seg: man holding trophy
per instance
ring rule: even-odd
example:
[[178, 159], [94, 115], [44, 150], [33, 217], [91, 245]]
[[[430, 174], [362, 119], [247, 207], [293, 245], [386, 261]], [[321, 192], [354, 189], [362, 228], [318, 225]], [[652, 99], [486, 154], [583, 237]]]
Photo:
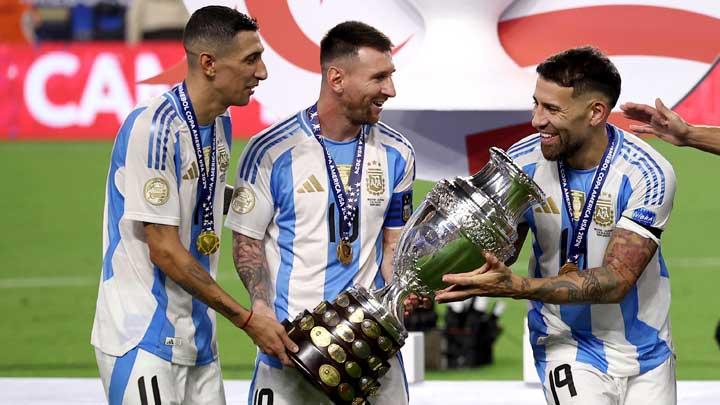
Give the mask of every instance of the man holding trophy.
[[548, 404], [676, 404], [675, 361], [669, 323], [670, 294], [668, 273], [659, 245], [672, 208], [675, 189], [675, 176], [671, 165], [657, 152], [639, 138], [607, 123], [608, 117], [620, 94], [620, 76], [613, 64], [595, 48], [585, 47], [567, 50], [549, 58], [537, 67], [538, 77], [534, 96], [533, 125], [539, 132], [520, 141], [509, 149], [509, 154], [523, 171], [541, 186], [547, 197], [543, 206], [526, 211], [519, 227], [517, 246], [521, 246], [529, 228], [534, 234], [528, 277], [517, 276], [508, 267], [515, 259], [505, 260], [487, 252], [485, 265], [472, 272], [444, 276], [442, 280], [451, 285], [435, 296], [442, 302], [461, 300], [471, 296], [492, 296], [531, 300], [532, 307], [528, 315], [531, 342], [537, 368]]
[[[412, 213], [412, 185], [414, 178], [414, 152], [409, 142], [400, 134], [379, 121], [384, 102], [395, 95], [393, 80], [392, 44], [386, 36], [372, 27], [359, 22], [344, 22], [331, 29], [321, 41], [322, 85], [317, 103], [255, 136], [247, 146], [239, 163], [234, 194], [226, 225], [233, 230], [233, 254], [237, 270], [251, 297], [253, 311], [280, 320], [291, 318], [325, 300], [334, 300], [343, 291], [354, 285], [380, 288], [392, 279], [392, 259], [402, 228]], [[328, 397], [305, 380], [311, 372], [319, 385], [333, 391], [335, 400], [362, 401], [359, 384], [376, 394], [372, 402], [382, 404], [404, 404], [408, 402], [407, 386], [398, 354], [372, 363], [374, 368], [386, 366], [381, 388], [363, 376], [369, 365], [352, 357], [358, 352], [364, 360], [371, 359], [370, 352], [378, 342], [389, 349], [390, 340], [379, 335], [378, 325], [362, 319], [352, 327], [340, 322], [338, 311], [319, 311], [318, 319], [306, 318], [302, 327], [312, 334], [312, 343], [299, 344], [302, 351], [310, 346], [333, 358], [325, 363], [302, 365], [292, 353], [288, 353], [299, 368], [282, 367], [289, 362], [259, 352], [249, 396], [249, 404], [331, 403]], [[372, 344], [355, 338], [356, 326], [375, 338]], [[349, 375], [357, 376], [352, 385], [344, 381]], [[347, 299], [340, 302], [346, 309], [352, 307]]]

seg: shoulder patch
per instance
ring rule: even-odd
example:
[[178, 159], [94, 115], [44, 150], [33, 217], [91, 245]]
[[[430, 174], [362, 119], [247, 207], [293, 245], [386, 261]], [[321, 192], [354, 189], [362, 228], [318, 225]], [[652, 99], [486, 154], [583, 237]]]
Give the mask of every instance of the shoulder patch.
[[648, 226], [652, 226], [656, 218], [656, 214], [648, 209], [642, 208], [636, 208], [632, 213], [632, 220], [640, 224]]
[[231, 206], [233, 211], [238, 214], [244, 214], [248, 213], [254, 209], [256, 197], [252, 189], [250, 188], [240, 186], [234, 190]]
[[156, 177], [149, 180], [145, 183], [144, 190], [144, 196], [146, 200], [151, 204], [157, 206], [164, 205], [169, 199], [169, 187], [168, 183], [164, 178]]

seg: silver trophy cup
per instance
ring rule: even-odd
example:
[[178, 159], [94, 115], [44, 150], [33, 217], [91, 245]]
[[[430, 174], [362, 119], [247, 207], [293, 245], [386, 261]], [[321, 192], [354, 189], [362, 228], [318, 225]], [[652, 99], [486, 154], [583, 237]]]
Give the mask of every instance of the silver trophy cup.
[[381, 289], [369, 291], [363, 287], [355, 286], [342, 293], [333, 302], [323, 301], [311, 312], [306, 310], [293, 320], [284, 322], [287, 332], [301, 349], [296, 353], [289, 353], [293, 361], [304, 376], [324, 392], [336, 403], [365, 404], [380, 386], [379, 380], [389, 369], [388, 360], [403, 346], [407, 333], [403, 325], [404, 301], [411, 294], [432, 295], [434, 291], [446, 287], [442, 280], [443, 274], [467, 272], [480, 267], [484, 264], [483, 251], [490, 251], [503, 262], [513, 255], [518, 221], [531, 204], [543, 202], [545, 196], [535, 182], [520, 170], [501, 149], [490, 148], [490, 161], [476, 175], [440, 181], [433, 188], [405, 226], [394, 257], [394, 273], [392, 282]]

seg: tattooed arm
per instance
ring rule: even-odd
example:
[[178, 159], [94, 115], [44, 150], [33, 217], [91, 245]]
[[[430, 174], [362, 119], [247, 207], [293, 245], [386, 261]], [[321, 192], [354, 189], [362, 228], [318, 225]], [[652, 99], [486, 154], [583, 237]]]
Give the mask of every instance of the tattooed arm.
[[253, 316], [216, 283], [210, 275], [182, 244], [179, 238], [178, 227], [172, 226], [146, 223], [144, 227], [146, 238], [149, 248], [151, 261], [156, 265], [171, 279], [191, 295], [202, 301], [225, 317], [238, 327], [244, 327], [245, 331], [263, 351], [278, 356], [283, 363], [290, 365], [291, 363], [285, 352], [286, 348], [293, 351], [297, 351], [296, 345], [289, 339], [283, 327], [273, 319], [263, 314], [257, 314]]
[[607, 246], [602, 266], [561, 276], [544, 279], [529, 279], [522, 283], [521, 294], [516, 298], [526, 298], [551, 303], [585, 302], [596, 303], [616, 303], [622, 301], [627, 293], [636, 282], [657, 250], [656, 242], [631, 231], [616, 227]]
[[190, 294], [199, 299], [224, 316], [234, 324], [239, 327], [244, 324], [249, 315], [249, 311], [245, 309], [220, 287], [210, 275], [182, 244], [179, 238], [178, 227], [174, 226], [146, 223], [144, 227], [150, 255], [150, 260], [162, 270], [166, 275]]
[[383, 233], [383, 257], [381, 265], [381, 272], [386, 283], [388, 283], [392, 280], [393, 274], [393, 258], [403, 229], [384, 228]]
[[486, 255], [487, 263], [481, 268], [469, 273], [444, 276], [443, 281], [454, 285], [436, 294], [440, 302], [455, 301], [477, 295], [482, 296], [504, 296], [520, 299], [529, 299], [553, 304], [576, 303], [616, 303], [621, 301], [640, 276], [658, 248], [653, 240], [641, 236], [634, 232], [616, 227], [613, 232], [605, 253], [603, 265], [599, 267], [548, 278], [525, 278], [515, 274], [490, 253]]
[[263, 305], [269, 308], [270, 304], [271, 287], [269, 271], [268, 271], [264, 246], [261, 240], [254, 239], [233, 231], [233, 257], [236, 270], [247, 290], [253, 307]]
[[268, 270], [264, 246], [261, 240], [254, 239], [233, 231], [233, 258], [237, 272], [248, 292], [250, 297], [253, 313], [263, 319], [262, 332], [251, 336], [262, 352], [278, 357], [282, 363], [289, 366], [294, 366], [284, 350], [287, 349], [297, 353], [298, 348], [287, 334], [284, 328], [277, 320], [275, 313], [270, 305], [271, 289], [270, 275]]

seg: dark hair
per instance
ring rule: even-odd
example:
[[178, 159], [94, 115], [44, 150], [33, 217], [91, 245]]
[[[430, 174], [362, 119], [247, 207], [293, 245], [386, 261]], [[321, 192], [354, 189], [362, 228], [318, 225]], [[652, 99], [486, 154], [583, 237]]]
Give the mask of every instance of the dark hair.
[[223, 6], [207, 6], [199, 9], [194, 12], [186, 24], [183, 35], [183, 46], [187, 52], [197, 51], [193, 47], [198, 45], [210, 48], [220, 52], [228, 45], [232, 43], [233, 38], [241, 31], [258, 31], [258, 26], [256, 20], [234, 9]]
[[384, 34], [375, 28], [367, 24], [356, 21], [347, 21], [337, 25], [328, 31], [321, 41], [320, 61], [323, 68], [330, 62], [340, 57], [357, 56], [359, 47], [368, 47], [381, 52], [387, 52], [391, 51], [393, 45], [389, 38]]
[[573, 97], [591, 91], [597, 91], [607, 97], [611, 108], [615, 106], [620, 94], [621, 86], [621, 77], [613, 63], [599, 50], [590, 46], [584, 46], [566, 50], [550, 57], [537, 66], [536, 71], [543, 79], [551, 81], [561, 86], [573, 88]]

